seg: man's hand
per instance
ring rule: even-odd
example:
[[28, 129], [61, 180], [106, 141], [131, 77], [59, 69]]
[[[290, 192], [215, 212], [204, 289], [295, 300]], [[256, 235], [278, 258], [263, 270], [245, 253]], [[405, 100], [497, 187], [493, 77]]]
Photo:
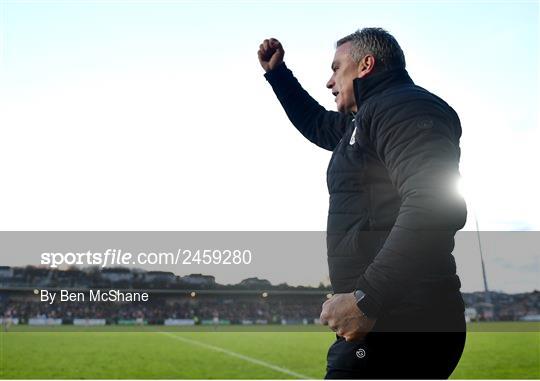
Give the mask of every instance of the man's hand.
[[274, 38], [266, 39], [261, 43], [258, 52], [258, 58], [261, 65], [266, 72], [274, 69], [283, 62], [285, 52], [281, 44], [278, 40]]
[[356, 299], [353, 293], [336, 294], [323, 303], [320, 319], [322, 324], [327, 325], [339, 336], [344, 337], [346, 341], [356, 341], [361, 339], [372, 329], [375, 324], [375, 319], [371, 319], [362, 314], [356, 304]]

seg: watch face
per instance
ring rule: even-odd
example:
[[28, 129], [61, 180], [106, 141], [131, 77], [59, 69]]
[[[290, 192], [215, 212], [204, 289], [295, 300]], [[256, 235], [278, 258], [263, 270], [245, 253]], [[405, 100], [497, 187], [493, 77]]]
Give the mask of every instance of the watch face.
[[360, 290], [356, 290], [354, 293], [354, 295], [356, 299], [357, 303], [358, 302], [365, 296], [365, 293]]

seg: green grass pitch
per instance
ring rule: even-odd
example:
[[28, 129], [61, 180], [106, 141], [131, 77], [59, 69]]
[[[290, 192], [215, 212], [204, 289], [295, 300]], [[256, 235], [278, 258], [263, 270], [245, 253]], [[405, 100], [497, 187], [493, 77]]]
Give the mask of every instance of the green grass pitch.
[[[182, 331], [162, 333], [150, 329], [146, 332], [135, 332], [133, 328], [105, 328], [100, 331], [67, 331], [62, 327], [51, 331], [28, 330], [24, 331], [12, 331], [0, 334], [0, 379], [29, 378], [52, 379], [58, 378], [159, 379], [196, 379], [200, 378], [219, 379], [260, 379], [323, 378], [326, 352], [334, 337], [332, 333], [318, 331], [288, 332], [190, 332]], [[470, 326], [465, 350], [459, 365], [451, 377], [461, 379], [540, 379], [540, 334], [538, 324], [518, 323], [499, 323], [495, 328], [486, 323]]]

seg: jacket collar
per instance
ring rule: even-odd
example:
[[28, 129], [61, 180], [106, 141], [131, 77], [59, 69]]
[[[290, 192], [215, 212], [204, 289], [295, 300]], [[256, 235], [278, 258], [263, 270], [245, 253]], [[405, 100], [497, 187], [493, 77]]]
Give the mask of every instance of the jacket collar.
[[362, 103], [372, 96], [392, 87], [404, 84], [415, 84], [412, 80], [405, 69], [395, 69], [393, 70], [385, 71], [364, 77], [353, 79], [353, 86], [357, 107], [359, 109]]

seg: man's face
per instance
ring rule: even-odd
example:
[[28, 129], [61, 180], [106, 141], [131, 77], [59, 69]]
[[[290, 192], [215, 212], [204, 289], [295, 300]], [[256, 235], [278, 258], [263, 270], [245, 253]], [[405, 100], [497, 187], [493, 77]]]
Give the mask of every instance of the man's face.
[[355, 63], [349, 54], [351, 46], [351, 42], [347, 42], [337, 47], [332, 65], [332, 69], [333, 73], [330, 79], [326, 84], [327, 88], [331, 89], [332, 93], [335, 97], [335, 101], [337, 105], [337, 110], [342, 113], [355, 112], [357, 111], [356, 103], [353, 88], [353, 80], [358, 77], [358, 64]]

